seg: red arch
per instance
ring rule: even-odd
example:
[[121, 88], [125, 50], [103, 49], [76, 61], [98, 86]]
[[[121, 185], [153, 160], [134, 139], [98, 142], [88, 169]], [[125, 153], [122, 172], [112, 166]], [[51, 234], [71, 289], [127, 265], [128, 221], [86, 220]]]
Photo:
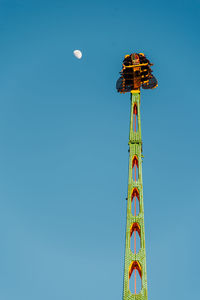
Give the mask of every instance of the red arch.
[[132, 160], [132, 168], [136, 165], [138, 169], [138, 159], [136, 155], [135, 154]]
[[139, 196], [139, 192], [137, 188], [134, 188], [132, 191], [131, 197], [131, 201], [133, 201], [133, 198], [136, 196], [138, 200], [139, 201], [140, 201]]
[[138, 131], [137, 130], [138, 124], [138, 113], [137, 104], [135, 103], [133, 107], [133, 116], [134, 114], [133, 128], [134, 132]]
[[137, 270], [140, 276], [141, 279], [142, 277], [142, 269], [140, 263], [137, 261], [133, 261], [130, 266], [129, 269], [129, 280], [132, 274], [133, 270]]
[[136, 231], [137, 231], [140, 237], [141, 237], [141, 233], [140, 226], [138, 223], [134, 223], [131, 225], [130, 232], [130, 238], [135, 230]]
[[136, 116], [138, 113], [137, 104], [135, 102], [133, 109], [133, 112]]

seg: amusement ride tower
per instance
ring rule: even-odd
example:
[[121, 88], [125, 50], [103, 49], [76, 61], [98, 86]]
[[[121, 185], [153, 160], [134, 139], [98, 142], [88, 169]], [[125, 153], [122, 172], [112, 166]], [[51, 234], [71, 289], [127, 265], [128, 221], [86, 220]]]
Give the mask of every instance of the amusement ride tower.
[[[124, 271], [123, 300], [147, 300], [147, 285], [146, 262], [145, 237], [144, 218], [143, 192], [142, 169], [142, 146], [141, 129], [140, 106], [140, 87], [147, 89], [151, 89], [157, 86], [157, 79], [152, 75], [152, 71], [150, 67], [152, 65], [143, 53], [133, 53], [133, 54], [125, 56], [120, 78], [118, 80], [116, 86], [118, 92], [122, 93], [131, 92], [131, 114], [130, 123], [129, 146], [129, 164], [128, 187], [127, 207], [126, 230], [125, 255]], [[133, 281], [133, 286], [132, 291], [130, 288], [130, 281]], [[140, 279], [140, 285], [138, 288], [138, 279]]]

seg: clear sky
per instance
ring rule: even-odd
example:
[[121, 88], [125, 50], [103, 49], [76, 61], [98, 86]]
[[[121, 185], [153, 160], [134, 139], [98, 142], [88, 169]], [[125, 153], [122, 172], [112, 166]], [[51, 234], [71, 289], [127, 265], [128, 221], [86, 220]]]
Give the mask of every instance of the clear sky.
[[[128, 165], [128, 147], [130, 96], [117, 94], [115, 85], [124, 55], [134, 52], [144, 52], [153, 64], [153, 71], [160, 84], [156, 90], [141, 91], [142, 132], [144, 155], [143, 169], [148, 292], [149, 300], [197, 299], [199, 294], [199, 262], [200, 242], [199, 238], [200, 218], [199, 176], [200, 162], [199, 156], [200, 142], [199, 60], [200, 44], [199, 34], [200, 22], [200, 0], [176, 1], [113, 1], [19, 0], [0, 0], [0, 238], [0, 300], [62, 300], [67, 299], [102, 300], [121, 299], [122, 293]], [[73, 49], [82, 49], [83, 57], [80, 61], [73, 56]]]

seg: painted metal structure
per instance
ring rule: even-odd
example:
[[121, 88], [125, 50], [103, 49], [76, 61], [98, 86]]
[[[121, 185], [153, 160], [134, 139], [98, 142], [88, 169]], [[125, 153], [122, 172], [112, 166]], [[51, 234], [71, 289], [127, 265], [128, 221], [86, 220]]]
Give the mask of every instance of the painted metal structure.
[[[147, 300], [147, 283], [146, 260], [145, 239], [144, 216], [143, 193], [142, 166], [142, 143], [141, 130], [140, 107], [140, 90], [131, 90], [131, 112], [130, 123], [129, 146], [129, 167], [128, 186], [127, 209], [126, 232], [125, 253], [124, 276], [123, 296], [123, 300]], [[136, 287], [137, 277], [141, 278], [141, 290], [137, 291]], [[134, 290], [130, 292], [130, 280], [133, 275], [134, 279]], [[140, 239], [140, 248], [137, 253], [136, 236], [137, 234]], [[130, 244], [133, 239], [134, 247]], [[137, 209], [137, 204], [138, 206], [138, 212]]]
[[[117, 91], [121, 93], [131, 92], [131, 114], [130, 123], [129, 146], [129, 168], [128, 187], [126, 231], [125, 256], [124, 273], [123, 300], [147, 300], [147, 284], [146, 261], [145, 239], [144, 220], [143, 188], [142, 173], [142, 143], [141, 130], [140, 107], [140, 88], [147, 89], [152, 89], [158, 87], [157, 79], [152, 74], [151, 66], [153, 65], [146, 57], [143, 53], [133, 53], [129, 55], [125, 55], [120, 73], [120, 77], [117, 81], [116, 86]], [[130, 288], [130, 283], [133, 276], [134, 278], [133, 289]], [[140, 288], [138, 291], [137, 277], [140, 277]], [[139, 243], [137, 240], [137, 235], [139, 238]]]

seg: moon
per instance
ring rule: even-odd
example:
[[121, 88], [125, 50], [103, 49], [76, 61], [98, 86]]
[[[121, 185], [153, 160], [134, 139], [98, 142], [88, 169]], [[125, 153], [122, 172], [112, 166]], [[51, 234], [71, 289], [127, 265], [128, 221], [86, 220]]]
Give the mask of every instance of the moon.
[[73, 53], [76, 58], [81, 59], [82, 57], [82, 52], [79, 50], [74, 50]]

